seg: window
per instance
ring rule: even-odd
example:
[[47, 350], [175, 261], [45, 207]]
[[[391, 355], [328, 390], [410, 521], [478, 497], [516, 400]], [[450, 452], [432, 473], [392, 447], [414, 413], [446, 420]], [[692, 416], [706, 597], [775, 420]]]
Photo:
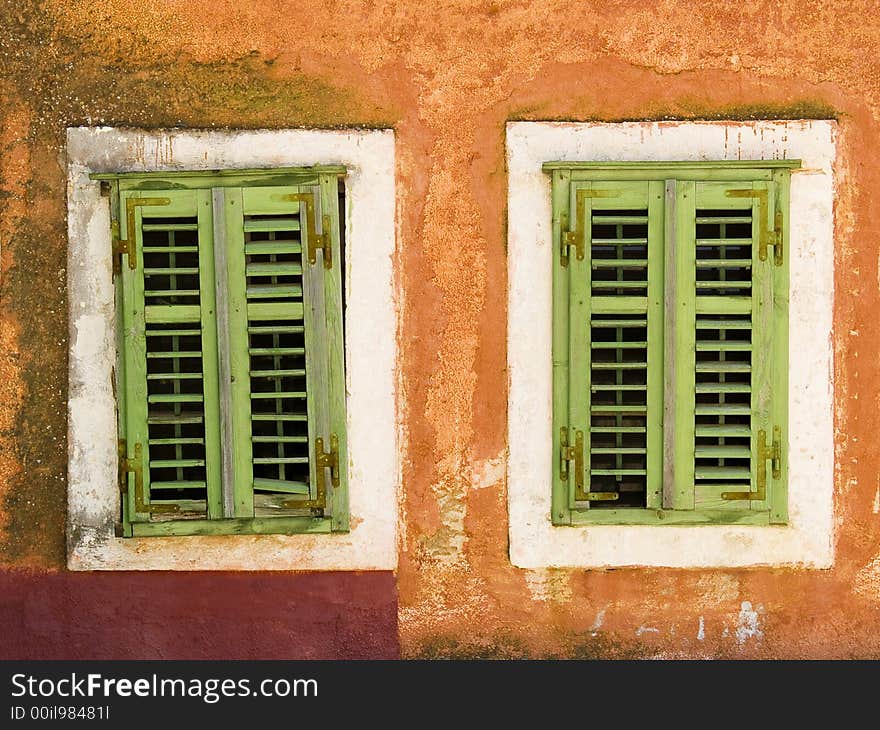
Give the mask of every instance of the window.
[[560, 462], [553, 475], [553, 523], [600, 522], [665, 524], [687, 522], [783, 523], [787, 520], [786, 464], [788, 275], [785, 259], [789, 173], [800, 161], [662, 165], [547, 163], [544, 168], [552, 177], [554, 255], [553, 356], [553, 420]]
[[123, 527], [128, 536], [348, 530], [339, 209], [343, 168], [312, 168], [257, 172], [235, 171], [234, 175], [197, 174], [93, 176], [111, 181], [117, 297], [120, 326], [118, 376]]
[[[397, 522], [400, 461], [396, 404], [395, 139], [393, 130], [149, 130], [80, 127], [67, 130], [69, 356], [67, 565], [72, 570], [191, 570], [282, 571], [393, 570], [397, 564]], [[129, 341], [141, 350], [141, 390], [126, 393], [126, 307], [130, 318], [142, 317], [143, 338]], [[149, 469], [141, 471], [141, 501], [153, 514], [138, 510], [135, 473], [126, 472], [127, 495], [121, 494], [119, 469], [137, 466], [137, 443]], [[176, 420], [187, 410], [196, 411], [195, 423], [166, 424], [162, 433], [150, 433], [149, 412]], [[163, 198], [169, 203], [132, 206], [133, 226], [128, 225], [127, 199]], [[122, 301], [125, 293], [145, 295], [142, 308]], [[297, 323], [297, 286], [303, 288], [302, 321]], [[332, 469], [333, 435], [337, 436], [337, 476]], [[119, 458], [119, 438], [125, 439], [127, 463]], [[324, 478], [324, 508], [320, 507], [319, 471]], [[140, 441], [129, 433], [130, 420], [140, 429]], [[147, 415], [129, 409], [136, 397]], [[274, 199], [285, 195], [304, 195], [302, 200]], [[139, 293], [125, 282], [146, 284]], [[131, 270], [128, 241], [136, 256]], [[178, 512], [158, 512], [165, 504]]]
[[[834, 203], [837, 124], [827, 120], [747, 121], [677, 122], [510, 122], [506, 126], [508, 318], [507, 488], [510, 562], [526, 569], [642, 567], [703, 568], [765, 566], [831, 567], [834, 560], [833, 376], [831, 338], [833, 303]], [[583, 489], [578, 489], [575, 459], [562, 460], [561, 428], [567, 427], [566, 448], [578, 447], [577, 431], [583, 432]], [[782, 214], [782, 266], [775, 266], [776, 212]], [[768, 476], [764, 499], [755, 499], [760, 461]], [[756, 439], [764, 431], [770, 458], [758, 460]], [[561, 245], [578, 242], [578, 220], [586, 236], [581, 260], [576, 245]], [[723, 493], [749, 493], [749, 499], [724, 499]], [[761, 261], [763, 220], [767, 260]], [[559, 291], [579, 271], [572, 290]], [[606, 409], [594, 420], [586, 408]], [[780, 445], [774, 476], [774, 440]], [[770, 402], [752, 405], [767, 392]], [[767, 215], [761, 213], [765, 188]], [[578, 189], [583, 213], [578, 219]]]

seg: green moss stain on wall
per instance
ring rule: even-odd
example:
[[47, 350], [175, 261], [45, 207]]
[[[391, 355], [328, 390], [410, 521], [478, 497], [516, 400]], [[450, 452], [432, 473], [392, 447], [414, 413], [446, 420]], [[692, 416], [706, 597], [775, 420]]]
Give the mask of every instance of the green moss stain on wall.
[[4, 53], [2, 100], [5, 107], [25, 103], [34, 111], [28, 143], [34, 153], [27, 188], [28, 212], [3, 248], [12, 252], [12, 263], [2, 285], [2, 310], [10, 312], [21, 322], [18, 349], [23, 400], [11, 437], [22, 470], [12, 478], [0, 509], [7, 517], [6, 529], [0, 532], [0, 564], [36, 564], [57, 569], [65, 565], [67, 430], [67, 331], [64, 137], [67, 126], [100, 125], [140, 127], [243, 128], [391, 126], [396, 118], [394, 110], [374, 103], [358, 92], [297, 71], [286, 63], [254, 53], [216, 63], [197, 63], [184, 54], [155, 56], [148, 38], [105, 39], [106, 56], [89, 51], [95, 38], [74, 36], [55, 24], [41, 4], [0, 0], [0, 52]]

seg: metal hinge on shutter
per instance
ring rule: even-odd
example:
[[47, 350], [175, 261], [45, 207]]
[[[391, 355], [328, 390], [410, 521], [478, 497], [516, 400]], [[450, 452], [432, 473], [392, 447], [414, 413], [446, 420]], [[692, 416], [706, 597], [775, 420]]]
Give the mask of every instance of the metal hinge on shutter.
[[615, 492], [584, 492], [584, 432], [577, 429], [574, 433], [575, 437], [573, 446], [569, 444], [569, 429], [563, 426], [560, 430], [560, 479], [568, 482], [570, 467], [568, 463], [574, 461], [575, 481], [575, 499], [579, 501], [610, 501], [617, 500], [620, 496]]
[[569, 224], [568, 215], [564, 213], [561, 223], [561, 239], [560, 262], [563, 267], [567, 267], [569, 262], [569, 247], [575, 247], [576, 260], [584, 260], [586, 250], [585, 219], [585, 198], [607, 198], [619, 196], [619, 192], [615, 190], [579, 189], [576, 194], [575, 231], [565, 231]]
[[314, 196], [312, 193], [298, 193], [281, 196], [283, 200], [302, 203], [306, 207], [307, 230], [307, 251], [309, 263], [313, 265], [317, 263], [317, 252], [321, 250], [324, 269], [332, 269], [331, 220], [330, 215], [322, 215], [322, 233], [317, 233]]
[[781, 431], [779, 427], [773, 427], [773, 440], [771, 444], [767, 444], [765, 430], [758, 430], [756, 468], [756, 492], [722, 492], [721, 497], [725, 500], [747, 500], [762, 501], [766, 499], [767, 470], [767, 460], [771, 462], [772, 477], [777, 480], [781, 478]]
[[325, 469], [329, 468], [331, 472], [331, 483], [334, 488], [338, 488], [340, 484], [340, 471], [338, 438], [336, 434], [330, 434], [330, 452], [324, 452], [324, 439], [320, 437], [316, 438], [314, 443], [316, 474], [316, 498], [312, 500], [289, 500], [284, 502], [283, 506], [288, 509], [301, 509], [324, 510], [327, 504], [327, 494]]
[[774, 216], [772, 229], [770, 225], [769, 196], [768, 190], [738, 189], [740, 190], [729, 190], [725, 193], [727, 197], [736, 198], [741, 197], [758, 199], [759, 212], [761, 223], [759, 238], [759, 248], [758, 252], [760, 261], [766, 261], [768, 256], [768, 246], [773, 246], [774, 254], [774, 264], [781, 267], [784, 261], [783, 246], [783, 217], [781, 211], [777, 211]]
[[134, 444], [134, 454], [131, 458], [127, 456], [127, 445], [125, 440], [120, 440], [118, 445], [119, 451], [119, 467], [120, 487], [123, 495], [128, 495], [128, 481], [126, 477], [128, 473], [133, 473], [135, 480], [135, 490], [134, 494], [135, 512], [140, 513], [170, 513], [179, 511], [179, 505], [173, 504], [145, 504], [143, 473], [144, 466], [142, 456], [142, 446], [139, 442]]
[[135, 245], [136, 238], [135, 231], [135, 208], [143, 206], [162, 206], [171, 204], [170, 198], [126, 198], [127, 239], [121, 239], [119, 221], [115, 220], [111, 221], [113, 264], [113, 273], [118, 274], [121, 269], [121, 260], [123, 255], [127, 256], [129, 268], [133, 271], [137, 266], [137, 261]]

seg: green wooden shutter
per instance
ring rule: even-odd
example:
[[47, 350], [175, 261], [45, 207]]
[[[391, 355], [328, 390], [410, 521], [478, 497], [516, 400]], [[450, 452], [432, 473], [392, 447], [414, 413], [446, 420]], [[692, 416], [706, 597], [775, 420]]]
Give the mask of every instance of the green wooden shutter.
[[787, 521], [787, 321], [788, 169], [754, 173], [734, 168], [726, 182], [724, 164], [709, 173], [687, 168], [646, 168], [644, 181], [628, 170], [608, 179], [554, 163], [552, 171], [553, 245], [553, 522], [655, 523]]
[[[770, 181], [700, 183], [679, 185], [679, 218], [690, 221], [681, 231], [680, 247], [694, 254], [693, 275], [678, 281], [677, 298], [687, 302], [688, 321], [676, 323], [687, 343], [678, 343], [683, 350], [693, 337], [693, 366], [678, 372], [677, 396], [693, 406], [693, 418], [676, 420], [680, 450], [676, 455], [676, 483], [693, 486], [693, 500], [680, 500], [674, 507], [729, 513], [768, 512], [774, 492], [785, 492], [785, 483], [780, 474], [774, 479], [774, 460], [764, 452], [775, 440], [781, 450], [785, 408], [773, 402], [786, 399], [786, 392], [774, 393], [773, 374], [780, 368], [787, 368], [786, 339], [775, 331], [779, 310], [788, 315], [782, 296], [777, 296], [775, 271], [779, 264], [772, 240], [777, 234], [777, 184]], [[765, 486], [759, 485], [759, 474], [766, 469]]]
[[[229, 337], [235, 501], [236, 517], [269, 517], [314, 514], [331, 515], [333, 530], [348, 530], [345, 407], [342, 357], [341, 278], [337, 176], [321, 175], [319, 185], [238, 188], [225, 190], [229, 305]], [[327, 248], [316, 252], [310, 262], [310, 244], [313, 249], [323, 243]], [[330, 453], [336, 460], [335, 466], [324, 466]]]
[[663, 350], [662, 345], [663, 187], [659, 182], [589, 182], [568, 184], [566, 172], [555, 173], [554, 227], [557, 250], [554, 256], [555, 303], [554, 308], [554, 429], [563, 447], [554, 471], [555, 491], [553, 521], [562, 524], [570, 521], [570, 510], [618, 510], [659, 505], [662, 480], [662, 440]]
[[133, 239], [134, 247], [121, 263], [125, 405], [125, 462], [128, 468], [124, 514], [129, 523], [220, 517], [220, 503], [216, 333], [214, 322], [213, 245], [210, 192], [157, 190], [146, 193], [122, 191], [119, 202], [119, 235], [124, 242]]

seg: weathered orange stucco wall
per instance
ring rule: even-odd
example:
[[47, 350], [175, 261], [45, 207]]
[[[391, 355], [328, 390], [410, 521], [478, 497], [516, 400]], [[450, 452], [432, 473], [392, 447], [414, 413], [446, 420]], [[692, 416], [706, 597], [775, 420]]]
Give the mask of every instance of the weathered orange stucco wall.
[[[611, 2], [561, 0], [398, 2], [335, 0], [172, 1], [0, 0], [0, 116], [0, 405], [0, 560], [9, 569], [63, 571], [66, 443], [65, 187], [63, 130], [71, 124], [202, 127], [393, 126], [397, 133], [400, 386], [404, 458], [398, 602], [399, 641], [403, 656], [880, 657], [880, 484], [878, 240], [880, 236], [880, 170], [872, 163], [880, 129], [880, 7], [876, 2], [742, 1], [736, 3], [679, 1]], [[512, 119], [629, 120], [679, 118], [744, 119], [833, 117], [840, 121], [840, 184], [836, 201], [835, 288], [836, 561], [833, 570], [707, 570], [523, 571], [508, 561], [505, 472], [506, 320], [504, 123]]]

